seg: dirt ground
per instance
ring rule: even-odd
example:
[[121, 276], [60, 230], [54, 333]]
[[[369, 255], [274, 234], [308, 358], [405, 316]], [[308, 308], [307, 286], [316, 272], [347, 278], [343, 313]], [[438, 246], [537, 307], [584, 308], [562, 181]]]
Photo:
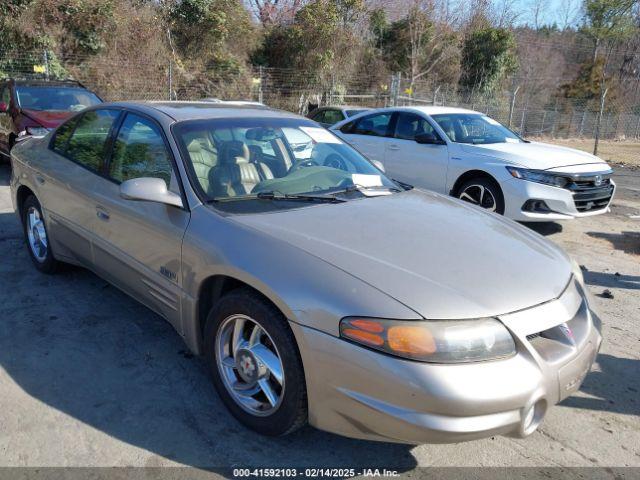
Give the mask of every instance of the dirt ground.
[[[598, 156], [613, 164], [620, 164], [640, 166], [640, 141], [623, 141], [601, 140], [599, 143]], [[589, 153], [593, 153], [594, 143], [594, 139], [535, 139], [538, 141], [560, 145], [585, 151]]]
[[585, 269], [585, 278], [603, 320], [604, 342], [598, 360], [579, 392], [550, 410], [541, 428], [527, 439], [494, 438], [462, 444], [409, 446], [351, 440], [308, 428], [286, 438], [266, 439], [243, 428], [227, 412], [211, 387], [202, 361], [187, 354], [179, 337], [163, 320], [89, 272], [73, 268], [55, 276], [40, 275], [30, 263], [19, 224], [9, 200], [9, 168], [0, 166], [0, 379], [0, 466], [154, 466], [181, 465], [201, 467], [374, 466], [392, 468], [409, 473], [419, 466], [640, 466], [640, 236], [640, 171], [617, 167], [618, 194], [610, 214], [567, 222], [537, 225], [531, 227], [566, 249]]

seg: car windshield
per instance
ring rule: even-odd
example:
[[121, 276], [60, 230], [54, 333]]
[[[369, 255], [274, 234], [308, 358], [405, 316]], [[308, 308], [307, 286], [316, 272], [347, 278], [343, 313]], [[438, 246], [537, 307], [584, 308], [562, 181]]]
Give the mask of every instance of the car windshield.
[[432, 116], [451, 141], [456, 143], [477, 144], [510, 143], [519, 143], [524, 141], [519, 136], [495, 120], [485, 115], [469, 113], [469, 114], [458, 113], [454, 114], [437, 114]]
[[101, 103], [101, 100], [93, 93], [83, 88], [44, 86], [19, 86], [16, 90], [18, 103], [22, 109], [26, 109], [44, 111], [79, 111], [87, 107]]
[[185, 159], [207, 200], [223, 202], [258, 199], [265, 200], [330, 200], [339, 195], [360, 197], [387, 194], [398, 190], [398, 186], [360, 154], [333, 134], [311, 121], [300, 119], [274, 118], [243, 118], [235, 119], [195, 120], [174, 124], [173, 131]]

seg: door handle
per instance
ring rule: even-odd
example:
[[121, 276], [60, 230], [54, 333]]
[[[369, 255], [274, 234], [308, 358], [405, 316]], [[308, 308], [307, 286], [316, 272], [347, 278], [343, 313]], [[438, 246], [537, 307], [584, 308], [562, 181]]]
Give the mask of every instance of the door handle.
[[99, 219], [104, 221], [108, 221], [110, 218], [108, 212], [101, 207], [96, 207], [96, 214]]
[[389, 144], [391, 145], [388, 145], [389, 150], [393, 150], [396, 151], [400, 149], [400, 147], [399, 146], [394, 144]]

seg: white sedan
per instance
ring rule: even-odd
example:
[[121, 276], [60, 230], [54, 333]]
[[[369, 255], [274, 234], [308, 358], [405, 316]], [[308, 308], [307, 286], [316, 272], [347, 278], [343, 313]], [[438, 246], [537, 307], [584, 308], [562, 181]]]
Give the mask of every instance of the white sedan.
[[525, 140], [495, 120], [479, 112], [449, 107], [395, 107], [369, 111], [334, 125], [331, 130], [372, 160], [381, 162], [389, 176], [401, 182], [457, 197], [519, 221], [551, 221], [607, 213], [616, 187], [611, 178], [612, 170], [606, 162], [595, 156], [578, 150]]

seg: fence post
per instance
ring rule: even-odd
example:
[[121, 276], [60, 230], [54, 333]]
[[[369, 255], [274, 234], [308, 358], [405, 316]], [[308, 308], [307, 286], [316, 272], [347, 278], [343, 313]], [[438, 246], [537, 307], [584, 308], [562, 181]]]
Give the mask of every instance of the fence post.
[[607, 92], [608, 92], [608, 88], [603, 88], [600, 101], [600, 108], [598, 114], [595, 131], [595, 135], [594, 148], [593, 155], [597, 155], [599, 143], [600, 131], [601, 123], [605, 104], [605, 100]]
[[639, 138], [640, 134], [640, 114], [638, 117], [635, 133], [634, 137], [637, 138]]
[[259, 66], [259, 84], [258, 99], [259, 103], [264, 103], [263, 100], [263, 91], [264, 75], [263, 66]]
[[509, 110], [508, 126], [510, 130], [512, 127], [512, 121], [515, 105], [516, 97], [520, 87], [519, 84], [513, 91], [509, 109]]
[[584, 133], [584, 126], [586, 118], [586, 106], [584, 110], [583, 109], [580, 125], [578, 135], [579, 138], [582, 138]]
[[437, 99], [437, 95], [440, 89], [440, 85], [434, 90], [432, 104], [434, 107], [436, 104]]

